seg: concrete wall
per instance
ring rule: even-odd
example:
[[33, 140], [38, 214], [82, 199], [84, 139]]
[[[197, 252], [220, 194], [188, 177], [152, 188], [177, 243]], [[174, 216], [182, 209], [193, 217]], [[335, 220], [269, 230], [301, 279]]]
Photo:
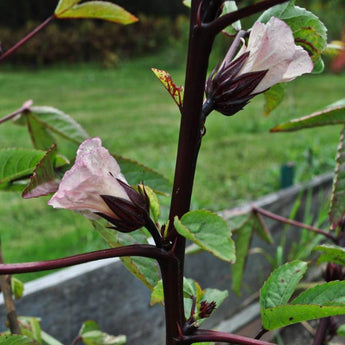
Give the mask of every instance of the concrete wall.
[[[112, 334], [126, 334], [130, 345], [160, 345], [164, 343], [164, 326], [163, 309], [159, 306], [149, 307], [150, 293], [142, 284], [129, 274], [118, 259], [110, 259], [64, 269], [40, 279], [27, 283], [25, 287], [25, 296], [17, 302], [17, 310], [20, 315], [36, 316], [42, 318], [42, 328], [66, 344], [70, 344], [72, 340], [77, 334], [82, 322], [88, 319], [96, 320], [100, 325], [101, 329]], [[223, 330], [234, 331], [246, 322], [257, 316], [258, 308], [255, 304], [249, 307], [248, 311], [243, 311], [243, 302], [260, 288], [270, 269], [269, 263], [259, 255], [253, 255], [249, 257], [245, 274], [243, 292], [240, 298], [231, 292], [226, 301], [205, 324], [205, 327], [219, 327]], [[221, 289], [231, 289], [231, 266], [207, 253], [201, 253], [187, 258], [186, 263], [186, 276], [198, 280], [203, 288], [209, 287]], [[295, 201], [303, 186], [296, 186], [271, 194], [252, 203], [253, 204], [284, 216], [288, 216]], [[330, 191], [331, 183], [331, 175], [327, 174], [319, 177], [310, 182], [307, 186], [313, 190], [313, 208], [316, 213], [320, 205]], [[239, 208], [220, 212], [220, 215], [227, 219], [235, 214], [251, 207], [247, 204]], [[281, 226], [272, 220], [266, 221], [276, 240], [279, 239]], [[272, 248], [255, 237], [253, 246], [262, 246], [272, 252]], [[300, 232], [291, 230], [289, 234], [294, 237]], [[303, 215], [303, 206], [299, 211], [299, 216]], [[4, 325], [4, 317], [1, 317], [0, 324]]]

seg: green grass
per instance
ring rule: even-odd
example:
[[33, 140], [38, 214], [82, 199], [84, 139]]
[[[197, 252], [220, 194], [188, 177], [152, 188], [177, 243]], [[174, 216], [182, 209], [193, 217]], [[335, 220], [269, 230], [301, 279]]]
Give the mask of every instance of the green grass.
[[[1, 117], [16, 109], [26, 100], [32, 98], [36, 105], [50, 105], [65, 111], [81, 123], [91, 136], [100, 136], [105, 146], [113, 152], [136, 160], [159, 171], [172, 180], [179, 122], [179, 114], [175, 105], [150, 70], [151, 67], [166, 68], [161, 58], [148, 57], [122, 64], [119, 68], [107, 70], [94, 66], [79, 66], [32, 70], [3, 69], [0, 75], [1, 91], [0, 103]], [[202, 145], [195, 182], [193, 207], [206, 208], [216, 210], [232, 207], [242, 202], [279, 189], [280, 164], [295, 160], [298, 179], [303, 179], [332, 169], [340, 130], [339, 126], [321, 128], [286, 134], [269, 134], [268, 129], [279, 123], [312, 112], [343, 97], [344, 76], [320, 75], [301, 78], [288, 86], [286, 99], [282, 105], [267, 118], [263, 116], [263, 96], [259, 96], [248, 105], [245, 110], [230, 118], [215, 113], [207, 120], [207, 132]], [[97, 236], [83, 217], [67, 211], [54, 210], [46, 205], [47, 198], [36, 200], [23, 200], [17, 195], [3, 192], [0, 196], [0, 233], [6, 262], [32, 261], [55, 258], [101, 248], [107, 246]], [[27, 147], [31, 144], [26, 129], [8, 122], [0, 126], [0, 147]], [[177, 84], [183, 83], [183, 68], [175, 65], [168, 69]], [[313, 152], [313, 163], [308, 165], [305, 160], [307, 151]], [[27, 275], [24, 279], [30, 279], [34, 275]]]

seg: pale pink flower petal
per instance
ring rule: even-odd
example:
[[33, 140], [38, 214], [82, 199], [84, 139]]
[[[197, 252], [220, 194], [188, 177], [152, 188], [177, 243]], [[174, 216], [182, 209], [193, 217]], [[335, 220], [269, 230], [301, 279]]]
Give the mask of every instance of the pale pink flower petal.
[[58, 190], [48, 203], [55, 208], [63, 208], [83, 212], [87, 215], [91, 212], [97, 212], [105, 214], [116, 219], [116, 215], [110, 209], [103, 200], [100, 195], [109, 195], [118, 197], [130, 201], [128, 195], [117, 179], [127, 183], [124, 177], [121, 173], [119, 165], [106, 149], [102, 147], [100, 138], [90, 138], [83, 142], [78, 149], [75, 163], [71, 169], [66, 172], [60, 183]]
[[253, 92], [253, 94], [262, 92], [274, 85], [278, 83], [292, 80], [305, 73], [310, 73], [313, 68], [313, 64], [307, 52], [301, 47], [295, 45], [293, 34], [289, 26], [285, 22], [273, 16], [267, 24], [256, 22], [253, 27], [249, 37], [247, 49], [242, 48], [240, 52], [249, 52], [249, 57], [240, 72], [241, 74], [263, 70], [268, 70], [267, 74]]

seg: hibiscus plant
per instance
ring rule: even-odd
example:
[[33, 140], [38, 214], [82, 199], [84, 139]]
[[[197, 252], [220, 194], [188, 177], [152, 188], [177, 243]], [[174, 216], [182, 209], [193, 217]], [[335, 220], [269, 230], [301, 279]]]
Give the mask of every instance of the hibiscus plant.
[[[0, 263], [1, 286], [8, 309], [9, 332], [0, 337], [0, 344], [57, 344], [48, 337], [37, 339], [31, 321], [16, 316], [7, 277], [11, 274], [48, 270], [111, 257], [140, 257], [140, 265], [134, 260], [125, 266], [152, 290], [155, 301], [162, 302], [165, 312], [166, 345], [174, 345], [221, 342], [230, 344], [265, 345], [272, 344], [259, 338], [266, 332], [292, 324], [321, 318], [313, 345], [320, 345], [337, 332], [343, 332], [341, 327], [337, 328], [332, 320], [335, 315], [345, 314], [345, 285], [344, 278], [345, 250], [344, 222], [345, 205], [343, 201], [344, 163], [343, 133], [341, 137], [330, 212], [331, 229], [327, 231], [283, 218], [253, 206], [237, 229], [231, 229], [225, 220], [216, 214], [205, 210], [190, 210], [192, 191], [197, 159], [205, 131], [207, 118], [212, 114], [236, 116], [252, 98], [263, 92], [266, 97], [266, 113], [278, 106], [284, 95], [282, 84], [306, 73], [320, 73], [323, 68], [322, 54], [326, 49], [326, 28], [314, 14], [296, 5], [294, 0], [271, 0], [253, 1], [251, 5], [239, 7], [241, 1], [217, 0], [185, 0], [184, 4], [190, 8], [190, 27], [187, 66], [184, 87], [175, 85], [169, 73], [163, 70], [152, 69], [176, 103], [181, 116], [175, 172], [172, 192], [168, 181], [154, 171], [121, 156], [121, 152], [111, 153], [103, 147], [100, 137], [89, 138], [84, 129], [68, 115], [54, 108], [34, 106], [30, 100], [19, 109], [1, 119], [0, 124], [12, 119], [26, 121], [35, 150], [0, 149], [0, 186], [2, 190], [21, 190], [24, 199], [52, 194], [49, 205], [79, 212], [90, 219], [96, 229], [109, 243], [109, 249], [48, 261], [8, 264]], [[322, 253], [318, 262], [326, 262], [325, 278], [326, 282], [305, 290], [296, 297], [294, 292], [308, 267], [308, 262], [297, 260], [287, 262], [273, 271], [260, 291], [260, 303], [262, 326], [255, 338], [200, 328], [202, 321], [210, 316], [226, 297], [228, 292], [214, 289], [202, 290], [197, 282], [184, 277], [184, 264], [187, 239], [200, 250], [207, 251], [232, 265], [233, 289], [239, 294], [253, 230], [258, 231], [270, 243], [271, 237], [263, 222], [263, 216], [298, 226], [319, 235], [316, 250]], [[95, 18], [108, 20], [120, 24], [130, 24], [138, 19], [116, 4], [100, 1], [60, 0], [53, 15], [0, 57], [0, 62], [12, 54], [53, 20], [72, 18]], [[286, 131], [345, 122], [345, 102], [341, 101], [319, 112], [278, 126], [272, 131]], [[100, 331], [90, 320], [72, 343], [82, 341], [87, 344], [124, 344], [124, 336], [111, 337]], [[216, 66], [208, 66], [214, 40], [219, 35], [229, 36], [233, 41], [223, 60]], [[68, 160], [57, 144], [61, 138], [80, 145], [75, 158]], [[160, 219], [158, 194], [171, 194], [169, 219]], [[253, 28], [241, 28], [241, 19], [257, 15]], [[159, 265], [160, 276], [147, 276]]]

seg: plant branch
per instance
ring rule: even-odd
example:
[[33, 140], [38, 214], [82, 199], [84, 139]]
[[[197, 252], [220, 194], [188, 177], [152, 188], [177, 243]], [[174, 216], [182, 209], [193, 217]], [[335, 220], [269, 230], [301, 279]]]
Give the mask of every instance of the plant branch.
[[[5, 307], [7, 312], [7, 318], [9, 325], [9, 327], [11, 334], [21, 334], [21, 332], [20, 327], [18, 322], [16, 310], [12, 295], [11, 283], [11, 279], [10, 275], [1, 275], [0, 278], [0, 285], [1, 291], [3, 295]], [[3, 264], [4, 262], [1, 246], [0, 247], [0, 263]]]
[[74, 338], [71, 344], [72, 345], [76, 345], [80, 340], [81, 342], [82, 338], [79, 334], [78, 336]]
[[31, 100], [29, 100], [25, 102], [24, 103], [21, 108], [20, 108], [8, 115], [7, 115], [0, 119], [0, 124], [1, 124], [9, 120], [22, 113], [23, 112], [28, 111], [31, 106], [33, 103], [33, 101]]
[[13, 46], [10, 48], [0, 56], [0, 62], [10, 55], [23, 45], [33, 37], [50, 23], [55, 17], [56, 16], [52, 15], [49, 17], [32, 31], [24, 37], [18, 42]]
[[205, 27], [212, 32], [213, 36], [217, 34], [223, 30], [228, 26], [241, 19], [268, 9], [276, 5], [277, 5], [285, 2], [289, 0], [267, 0], [248, 6], [238, 10], [227, 14], [218, 18], [214, 21], [208, 24], [204, 24]]
[[330, 322], [330, 317], [326, 317], [321, 319], [320, 320], [317, 330], [314, 340], [313, 345], [320, 345], [324, 344], [329, 326]]
[[222, 342], [234, 344], [239, 345], [274, 345], [273, 343], [267, 342], [238, 335], [229, 333], [209, 330], [197, 330], [194, 335], [186, 336], [179, 342], [182, 344], [190, 344], [198, 342]]
[[261, 208], [255, 207], [253, 205], [252, 210], [255, 212], [257, 212], [262, 215], [277, 221], [294, 226], [308, 230], [322, 235], [330, 239], [335, 243], [339, 242], [338, 241], [336, 237], [332, 234], [321, 229], [293, 220], [288, 219], [270, 212], [265, 210]]
[[109, 258], [113, 258], [127, 256], [138, 256], [152, 258], [157, 260], [160, 262], [165, 261], [169, 261], [171, 258], [170, 254], [151, 245], [131, 245], [122, 247], [107, 249], [77, 255], [53, 260], [33, 262], [9, 264], [0, 264], [0, 274], [26, 273], [31, 272], [35, 272], [54, 269], [67, 267], [83, 263]]

